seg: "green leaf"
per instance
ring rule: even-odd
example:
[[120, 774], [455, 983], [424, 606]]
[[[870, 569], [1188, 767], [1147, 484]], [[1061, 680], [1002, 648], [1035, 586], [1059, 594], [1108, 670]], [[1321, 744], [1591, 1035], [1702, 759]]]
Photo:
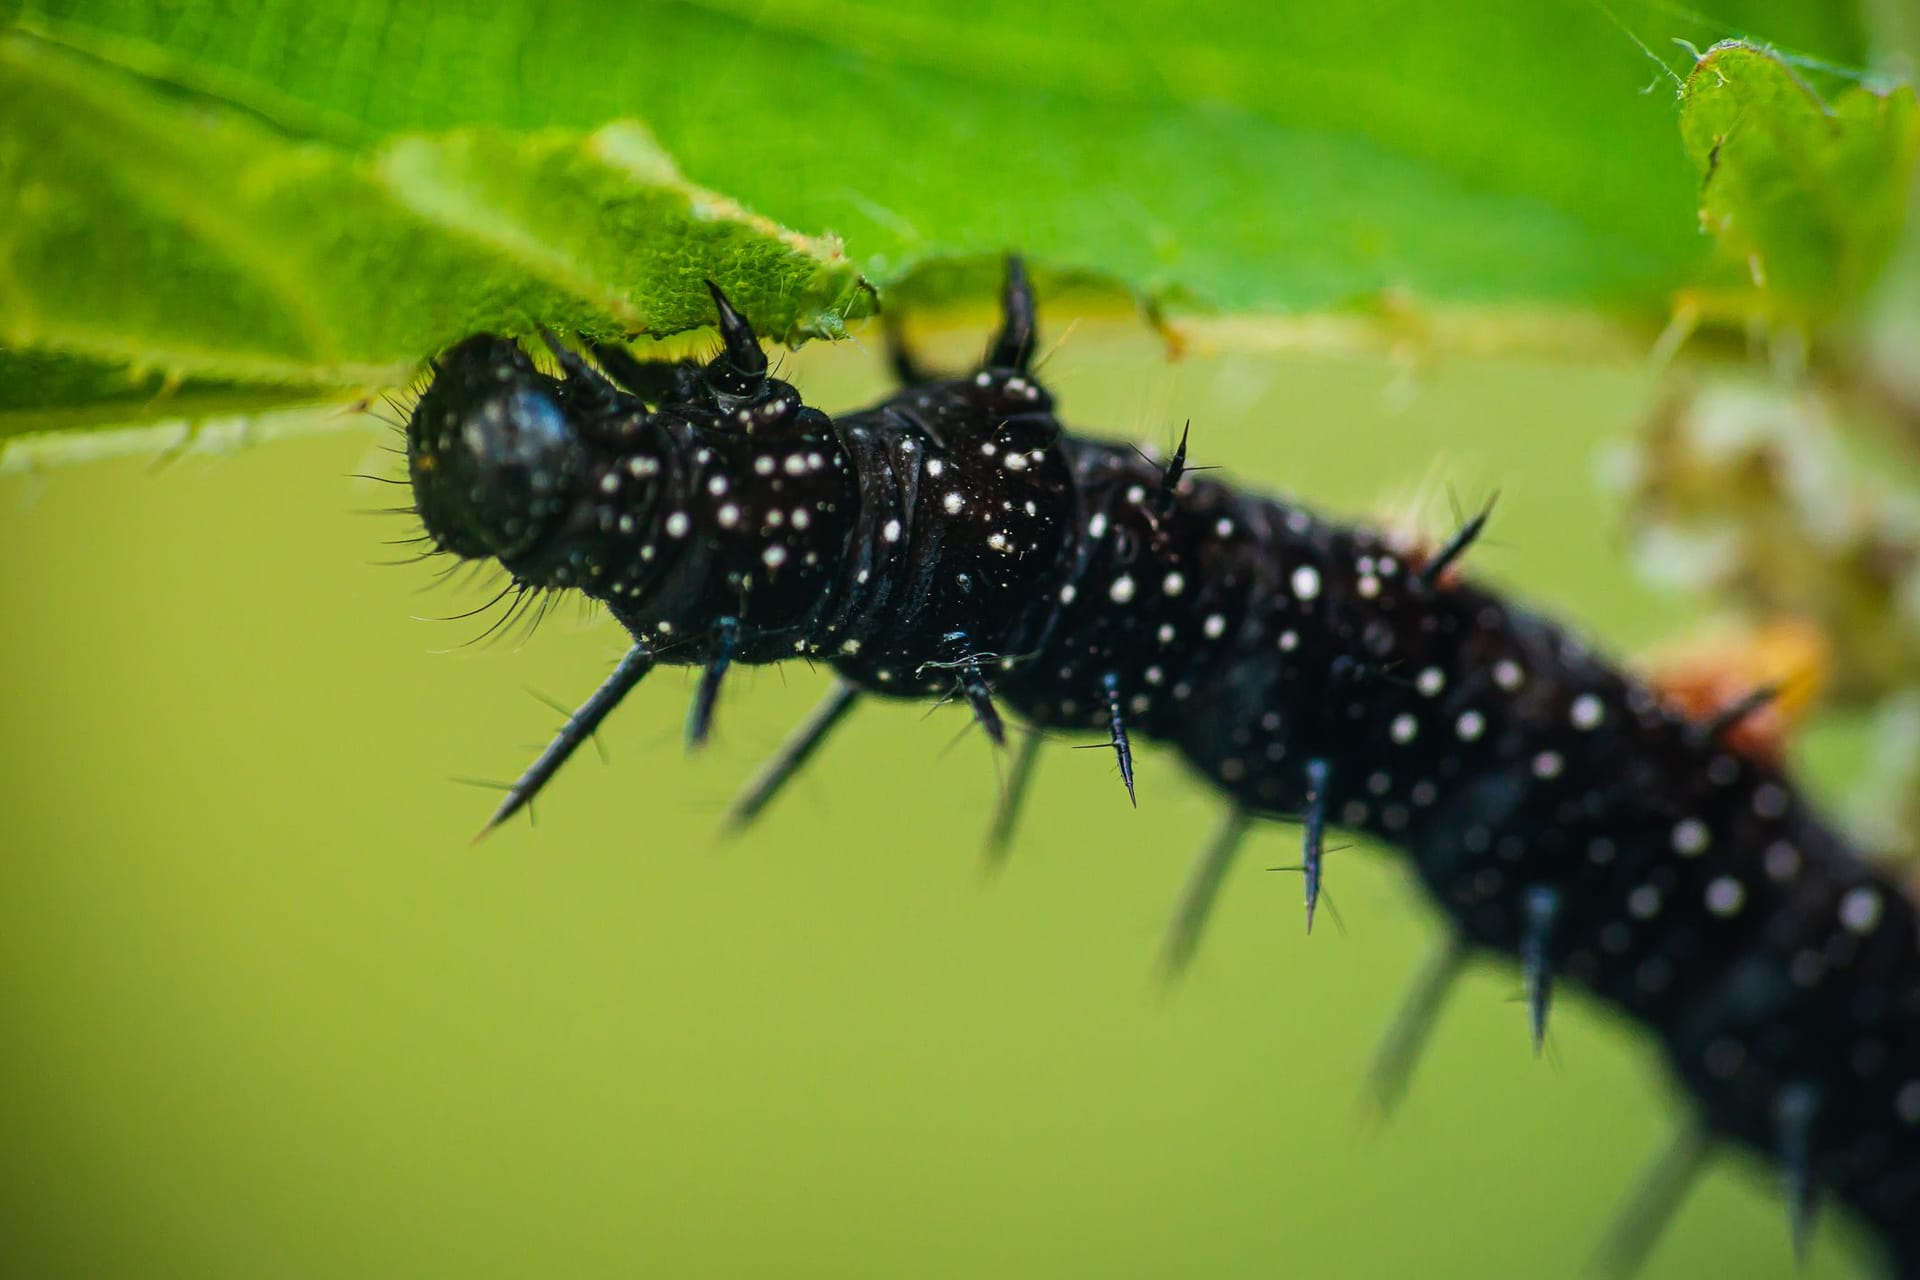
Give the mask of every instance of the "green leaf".
[[[1481, 0], [1465, 8], [1382, 0], [1308, 7], [1222, 0], [1201, 16], [1169, 0], [1099, 4], [790, 3], [499, 0], [472, 10], [371, 0], [270, 0], [233, 10], [202, 0], [1, 1], [0, 150], [0, 344], [36, 373], [18, 392], [45, 426], [176, 416], [189, 388], [198, 407], [308, 398], [399, 380], [433, 349], [478, 328], [670, 333], [706, 321], [702, 276], [720, 277], [766, 334], [791, 340], [834, 333], [873, 304], [860, 275], [909, 304], [979, 297], [1009, 247], [1029, 255], [1051, 297], [1076, 280], [1149, 302], [1161, 315], [1225, 314], [1224, 341], [1262, 342], [1260, 326], [1303, 317], [1319, 336], [1467, 334], [1476, 349], [1564, 334], [1580, 350], [1596, 316], [1654, 325], [1700, 265], [1693, 178], [1674, 129], [1672, 39], [1708, 40], [1749, 26], [1822, 58], [1858, 62], [1864, 43], [1852, 5], [1729, 0], [1711, 22], [1657, 0]], [[25, 421], [0, 407], [0, 436]]]
[[1775, 54], [1749, 45], [1729, 42], [1707, 51], [1688, 78], [1682, 101], [1681, 126], [1689, 153], [1702, 174], [1699, 220], [1715, 238], [1722, 270], [1719, 293], [1703, 295], [1704, 309], [1737, 318], [1754, 315], [1804, 329], [1832, 321], [1856, 304], [1877, 277], [1902, 233], [1920, 151], [1920, 110], [1912, 87], [1850, 87], [1827, 103]]
[[399, 134], [366, 151], [287, 134], [260, 117], [14, 32], [0, 39], [0, 343], [11, 349], [9, 399], [40, 407], [138, 398], [165, 407], [169, 390], [187, 382], [255, 398], [269, 386], [289, 394], [404, 382], [422, 357], [481, 328], [528, 333], [536, 322], [595, 336], [668, 335], [711, 322], [704, 278], [715, 276], [771, 338], [840, 335], [844, 319], [868, 309], [872, 297], [835, 242], [798, 236], [686, 181], [640, 125], [616, 122], [588, 134], [556, 129], [513, 133], [485, 126], [436, 134]]

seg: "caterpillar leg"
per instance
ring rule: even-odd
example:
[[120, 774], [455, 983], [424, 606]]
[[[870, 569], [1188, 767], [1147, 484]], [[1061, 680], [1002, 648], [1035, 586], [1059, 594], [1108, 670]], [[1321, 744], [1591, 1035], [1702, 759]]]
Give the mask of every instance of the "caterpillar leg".
[[1192, 866], [1167, 931], [1162, 951], [1162, 972], [1169, 981], [1178, 980], [1189, 966], [1224, 880], [1251, 825], [1251, 817], [1243, 808], [1232, 807], [1212, 839]]
[[711, 652], [697, 688], [686, 725], [686, 744], [689, 751], [702, 747], [709, 736], [721, 684], [732, 663], [738, 634], [738, 618], [721, 617], [714, 626]]
[[530, 802], [581, 744], [589, 739], [608, 715], [654, 666], [654, 655], [642, 645], [634, 645], [608, 677], [566, 722], [558, 734], [511, 787], [506, 797], [474, 839], [479, 839], [511, 817]]
[[1012, 833], [1034, 771], [1043, 737], [1039, 729], [1029, 729], [1023, 738], [1010, 770], [1005, 789], [1000, 797], [986, 840], [986, 855], [990, 865], [997, 868], [1005, 862], [1009, 852]]
[[1626, 1280], [1639, 1270], [1704, 1168], [1713, 1147], [1703, 1128], [1687, 1120], [1675, 1133], [1666, 1148], [1649, 1165], [1595, 1251], [1587, 1269], [1589, 1274], [1602, 1280]]
[[1460, 934], [1449, 930], [1421, 969], [1380, 1044], [1368, 1072], [1367, 1093], [1379, 1115], [1390, 1116], [1404, 1096], [1418, 1057], [1428, 1042], [1446, 997], [1463, 970], [1470, 953]]
[[858, 701], [861, 691], [846, 680], [837, 680], [826, 697], [794, 731], [749, 783], [731, 807], [726, 819], [726, 828], [730, 833], [742, 830], [762, 812]]

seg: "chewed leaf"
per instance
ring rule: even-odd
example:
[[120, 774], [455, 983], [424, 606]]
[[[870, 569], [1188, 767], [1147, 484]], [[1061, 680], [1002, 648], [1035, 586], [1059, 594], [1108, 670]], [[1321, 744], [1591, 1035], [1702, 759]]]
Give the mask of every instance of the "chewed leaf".
[[483, 129], [397, 136], [369, 152], [292, 134], [235, 105], [190, 94], [16, 31], [0, 37], [0, 349], [9, 349], [8, 368], [29, 378], [8, 388], [9, 404], [84, 409], [117, 400], [161, 408], [178, 387], [236, 388], [230, 400], [289, 399], [405, 380], [423, 356], [481, 328], [526, 332], [537, 324], [601, 337], [674, 334], [709, 322], [705, 278], [718, 278], [764, 333], [788, 340], [840, 334], [844, 318], [869, 310], [872, 296], [834, 241], [803, 238], [686, 181], [640, 126], [619, 122], [592, 133]]
[[872, 298], [835, 239], [804, 236], [749, 212], [735, 201], [689, 184], [643, 126], [631, 121], [612, 124], [586, 136], [559, 130], [520, 134], [491, 127], [438, 135], [403, 135], [380, 149], [373, 166], [389, 196], [437, 227], [488, 246], [526, 272], [595, 308], [575, 329], [601, 336], [668, 335], [712, 324], [712, 302], [703, 282], [709, 275], [724, 279], [728, 292], [769, 336], [786, 341], [844, 336], [844, 320], [868, 312]]
[[1772, 53], [1736, 42], [1713, 47], [1698, 61], [1683, 91], [1681, 125], [1686, 146], [1702, 175], [1700, 216], [1703, 228], [1715, 237], [1725, 275], [1705, 301], [1707, 309], [1737, 318], [1757, 312], [1772, 321], [1805, 328], [1834, 319], [1862, 297], [1884, 266], [1903, 226], [1920, 148], [1920, 111], [1911, 85], [1881, 91], [1854, 85], [1827, 102]]

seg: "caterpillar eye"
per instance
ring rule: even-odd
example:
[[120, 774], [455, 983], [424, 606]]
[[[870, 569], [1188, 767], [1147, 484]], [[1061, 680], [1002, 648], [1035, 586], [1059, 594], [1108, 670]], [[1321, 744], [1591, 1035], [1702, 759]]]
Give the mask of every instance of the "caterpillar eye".
[[534, 548], [563, 513], [585, 453], [562, 407], [559, 384], [537, 372], [524, 350], [512, 340], [484, 335], [466, 340], [437, 360], [435, 380], [414, 410], [407, 429], [410, 476], [426, 530], [440, 548], [466, 558], [521, 556]]

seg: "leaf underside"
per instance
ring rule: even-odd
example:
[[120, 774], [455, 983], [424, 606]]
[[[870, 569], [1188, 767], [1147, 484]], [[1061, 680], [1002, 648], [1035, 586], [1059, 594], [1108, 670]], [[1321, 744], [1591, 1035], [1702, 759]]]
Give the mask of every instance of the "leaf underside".
[[[1336, 315], [1427, 333], [1433, 314], [1513, 310], [1522, 346], [1546, 313], [1660, 324], [1676, 291], [1698, 282], [1708, 246], [1696, 227], [1697, 185], [1674, 127], [1676, 71], [1653, 62], [1636, 32], [1700, 40], [1727, 33], [1651, 0], [1614, 7], [1487, 0], [1465, 15], [1377, 0], [1337, 12], [1290, 13], [1236, 0], [1202, 28], [1172, 4], [1142, 3], [1117, 16], [1079, 6], [734, 4], [540, 6], [505, 0], [478, 13], [271, 0], [243, 21], [199, 5], [92, 2], [0, 9], [0, 402], [0, 437], [227, 414], [405, 384], [427, 355], [472, 332], [552, 329], [604, 338], [668, 337], [710, 322], [704, 280], [718, 280], [768, 338], [837, 337], [879, 303], [916, 308], [983, 297], [1007, 248], [1026, 252], [1050, 293], [1081, 284], [1173, 314], [1230, 318]], [[1862, 36], [1846, 8], [1747, 0], [1731, 15], [1832, 59], [1858, 59]]]

